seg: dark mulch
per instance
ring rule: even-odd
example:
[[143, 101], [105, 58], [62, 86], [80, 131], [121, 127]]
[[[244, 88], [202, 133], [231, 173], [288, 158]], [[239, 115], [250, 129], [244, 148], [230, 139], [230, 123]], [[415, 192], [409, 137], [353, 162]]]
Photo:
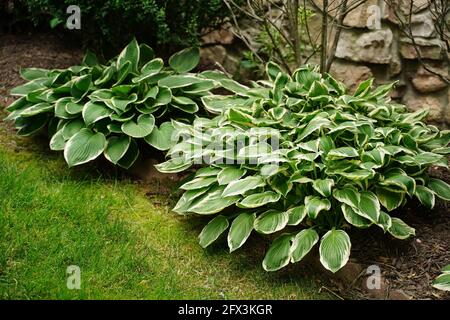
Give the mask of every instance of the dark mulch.
[[[399, 292], [404, 293], [403, 297], [408, 297], [416, 299], [450, 299], [450, 294], [431, 288], [431, 282], [439, 273], [443, 266], [450, 263], [450, 211], [447, 203], [437, 201], [436, 208], [431, 211], [422, 207], [416, 202], [412, 202], [406, 207], [394, 213], [416, 229], [416, 237], [408, 241], [402, 241], [396, 240], [380, 231], [355, 230], [351, 232], [352, 244], [352, 259], [362, 271], [359, 276], [364, 276], [364, 269], [370, 265], [378, 265], [381, 269], [384, 280], [384, 295], [377, 298], [398, 297]], [[13, 99], [8, 96], [10, 89], [24, 82], [19, 75], [19, 70], [24, 67], [57, 68], [62, 68], [77, 64], [81, 61], [82, 52], [76, 45], [65, 43], [55, 36], [50, 34], [35, 34], [31, 35], [0, 35], [0, 105], [8, 105]], [[374, 298], [371, 294], [355, 285], [356, 281], [350, 281], [347, 276], [346, 283], [330, 284], [326, 286], [332, 288], [335, 293], [346, 298]], [[439, 168], [431, 168], [431, 174], [445, 180], [450, 183], [450, 172]]]
[[50, 69], [65, 68], [74, 65], [79, 64], [82, 58], [82, 51], [74, 44], [65, 43], [53, 34], [31, 34], [29, 35], [0, 35], [0, 103], [7, 104], [12, 101], [8, 96], [9, 90], [25, 82], [20, 78], [19, 71], [22, 68], [33, 67]]

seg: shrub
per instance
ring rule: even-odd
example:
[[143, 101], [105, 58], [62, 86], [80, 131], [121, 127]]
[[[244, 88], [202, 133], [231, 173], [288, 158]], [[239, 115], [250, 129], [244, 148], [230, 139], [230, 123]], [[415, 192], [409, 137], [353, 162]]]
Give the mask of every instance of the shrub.
[[200, 98], [216, 86], [215, 82], [189, 73], [199, 62], [199, 50], [190, 48], [175, 54], [169, 59], [169, 66], [165, 67], [162, 59], [154, 57], [153, 50], [145, 44], [139, 45], [134, 39], [121, 53], [118, 57], [111, 60], [106, 64], [99, 64], [92, 52], [86, 55], [81, 65], [62, 70], [26, 69], [21, 71], [21, 76], [29, 82], [12, 90], [11, 94], [20, 97], [6, 109], [12, 113], [5, 119], [13, 120], [19, 135], [27, 136], [37, 132], [48, 124], [48, 130], [51, 138], [50, 145], [51, 150], [64, 150], [64, 156], [70, 167], [88, 162], [103, 154], [111, 162], [127, 169], [135, 162], [139, 154], [138, 142], [143, 141], [159, 150], [165, 150], [170, 147], [172, 126], [170, 122], [163, 122], [174, 117], [191, 118], [199, 109]]
[[205, 166], [197, 171], [195, 176], [180, 187], [185, 191], [173, 210], [181, 214], [211, 215], [211, 219], [199, 236], [201, 247], [207, 247], [227, 231], [228, 246], [231, 252], [241, 247], [253, 231], [263, 234], [278, 234], [264, 257], [263, 266], [266, 271], [274, 271], [301, 260], [319, 242], [320, 261], [326, 269], [335, 272], [344, 266], [349, 259], [351, 244], [347, 230], [351, 227], [367, 229], [377, 227], [399, 239], [405, 239], [415, 234], [415, 230], [395, 215], [408, 200], [415, 197], [426, 207], [433, 208], [436, 196], [450, 201], [450, 186], [441, 180], [428, 177], [427, 170], [431, 165], [447, 167], [447, 157], [449, 153], [450, 131], [441, 131], [433, 125], [426, 125], [423, 121], [429, 110], [408, 113], [405, 106], [390, 101], [388, 94], [393, 85], [384, 85], [372, 90], [372, 80], [363, 81], [353, 95], [348, 95], [343, 84], [328, 75], [322, 76], [313, 67], [303, 67], [295, 71], [292, 76], [283, 73], [277, 65], [269, 63], [266, 70], [270, 81], [260, 81], [250, 88], [229, 80], [221, 80], [221, 85], [235, 94], [228, 96], [206, 96], [201, 99], [210, 112], [218, 114], [214, 119], [199, 118], [191, 125], [173, 121], [177, 136], [183, 138], [168, 151], [169, 160], [156, 166], [162, 172], [179, 172], [201, 162]]
[[229, 14], [222, 0], [124, 0], [108, 1], [102, 0], [98, 1], [84, 0], [20, 0], [15, 3], [17, 13], [33, 21], [35, 25], [48, 25], [49, 20], [65, 22], [68, 16], [65, 9], [71, 5], [78, 5], [81, 10], [81, 17], [82, 29], [78, 31], [72, 30], [72, 34], [76, 33], [90, 46], [121, 48], [134, 36], [147, 43], [160, 46], [194, 46], [198, 44], [199, 37], [206, 28], [218, 28]]

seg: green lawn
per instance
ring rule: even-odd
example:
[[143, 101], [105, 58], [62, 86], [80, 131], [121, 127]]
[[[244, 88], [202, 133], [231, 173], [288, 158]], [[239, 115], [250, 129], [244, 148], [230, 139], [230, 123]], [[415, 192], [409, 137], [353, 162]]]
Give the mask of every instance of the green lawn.
[[[149, 186], [122, 179], [103, 177], [92, 167], [68, 169], [60, 153], [49, 152], [43, 140], [18, 138], [0, 122], [0, 299], [236, 299], [325, 299], [330, 297], [324, 293], [319, 293], [319, 281], [310, 270], [303, 266], [296, 266], [280, 273], [265, 273], [261, 266], [265, 245], [260, 244], [264, 239], [254, 235], [245, 247], [230, 255], [223, 243], [208, 250], [201, 249], [197, 243], [197, 236], [204, 222], [194, 218], [184, 218], [170, 212], [166, 196], [148, 198], [145, 194]], [[69, 290], [66, 285], [66, 268], [70, 265], [78, 265], [81, 271], [81, 290]]]

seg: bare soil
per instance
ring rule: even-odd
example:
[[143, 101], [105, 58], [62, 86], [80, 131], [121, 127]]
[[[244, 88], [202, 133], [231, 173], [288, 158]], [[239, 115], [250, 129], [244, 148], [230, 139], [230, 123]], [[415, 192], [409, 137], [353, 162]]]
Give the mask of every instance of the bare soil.
[[[355, 230], [351, 232], [351, 236], [353, 245], [351, 262], [345, 270], [336, 276], [330, 278], [330, 283], [324, 284], [324, 288], [332, 292], [338, 297], [362, 299], [450, 299], [450, 294], [432, 288], [431, 283], [438, 274], [443, 266], [450, 263], [450, 214], [449, 203], [438, 201], [434, 210], [427, 210], [414, 201], [394, 214], [416, 229], [416, 237], [407, 241], [396, 240], [380, 231]], [[83, 53], [76, 45], [66, 43], [54, 35], [48, 34], [31, 34], [29, 35], [0, 35], [0, 105], [6, 106], [14, 100], [9, 95], [9, 90], [25, 81], [20, 78], [19, 70], [26, 67], [55, 68], [63, 68], [80, 63]], [[376, 265], [380, 267], [383, 278], [383, 288], [376, 293], [364, 289], [367, 266]], [[431, 168], [431, 174], [450, 183], [450, 172], [439, 168]], [[164, 188], [166, 193], [170, 195], [168, 188]], [[146, 176], [135, 172], [139, 176]]]

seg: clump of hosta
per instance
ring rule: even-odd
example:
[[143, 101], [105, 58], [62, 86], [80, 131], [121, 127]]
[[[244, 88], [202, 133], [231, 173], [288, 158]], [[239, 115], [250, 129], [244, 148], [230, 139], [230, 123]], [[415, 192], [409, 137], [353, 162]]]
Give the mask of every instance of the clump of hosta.
[[178, 172], [200, 163], [204, 165], [193, 178], [180, 187], [185, 191], [173, 211], [183, 214], [211, 215], [211, 219], [199, 236], [201, 246], [207, 247], [226, 232], [230, 252], [240, 248], [253, 232], [276, 235], [263, 261], [264, 270], [273, 271], [301, 260], [315, 245], [319, 245], [320, 259], [325, 268], [335, 272], [344, 266], [349, 259], [351, 243], [347, 230], [351, 228], [364, 228], [369, 232], [377, 227], [399, 239], [405, 239], [414, 235], [416, 231], [404, 222], [402, 208], [409, 199], [416, 198], [426, 207], [431, 208], [435, 205], [435, 196], [450, 201], [450, 186], [443, 181], [429, 177], [426, 170], [431, 166], [447, 167], [450, 133], [424, 123], [428, 110], [408, 113], [405, 106], [391, 102], [387, 94], [393, 85], [384, 85], [372, 90], [372, 79], [361, 83], [354, 94], [348, 94], [343, 84], [328, 76], [323, 77], [312, 67], [299, 68], [292, 76], [285, 74], [274, 64], [268, 64], [267, 69], [269, 80], [257, 82], [250, 88], [229, 80], [221, 80], [221, 85], [235, 94], [228, 96], [207, 96], [202, 99], [208, 111], [218, 114], [214, 119], [197, 119], [192, 126], [173, 121], [179, 142], [168, 151], [169, 160], [156, 167], [163, 172]]
[[6, 109], [12, 113], [6, 119], [14, 121], [19, 135], [28, 136], [49, 125], [50, 149], [64, 151], [64, 156], [70, 167], [88, 162], [103, 154], [111, 162], [128, 169], [135, 161], [139, 154], [138, 142], [141, 140], [162, 151], [170, 148], [170, 138], [173, 128], [169, 120], [173, 118], [186, 118], [199, 111], [200, 98], [209, 93], [218, 83], [188, 72], [196, 67], [199, 61], [199, 50], [193, 48], [184, 50], [172, 56], [169, 61], [169, 66], [165, 66], [162, 58], [155, 58], [153, 50], [145, 44], [139, 45], [134, 39], [117, 57], [104, 64], [100, 64], [94, 55], [88, 52], [81, 65], [62, 70], [26, 69], [21, 71], [22, 77], [29, 82], [12, 90], [11, 94], [20, 98]]

